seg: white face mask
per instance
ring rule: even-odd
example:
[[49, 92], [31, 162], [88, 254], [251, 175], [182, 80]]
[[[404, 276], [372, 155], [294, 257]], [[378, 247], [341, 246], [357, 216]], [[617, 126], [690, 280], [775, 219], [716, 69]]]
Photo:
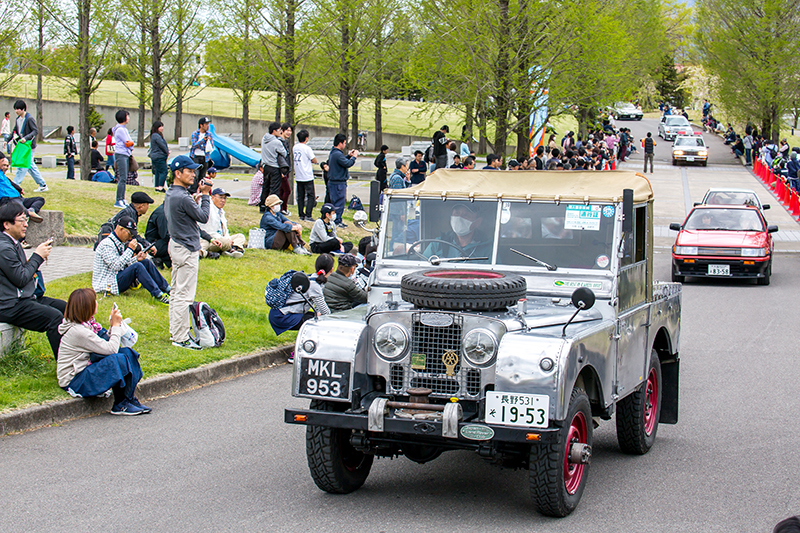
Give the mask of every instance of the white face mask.
[[461, 237], [469, 234], [471, 230], [472, 222], [465, 218], [458, 216], [451, 216], [451, 227], [455, 234]]

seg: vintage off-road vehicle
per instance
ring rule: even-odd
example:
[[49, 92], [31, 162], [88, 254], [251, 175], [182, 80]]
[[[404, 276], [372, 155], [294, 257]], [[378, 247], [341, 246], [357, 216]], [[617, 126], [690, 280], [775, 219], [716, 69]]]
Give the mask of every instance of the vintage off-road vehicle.
[[539, 513], [564, 517], [577, 507], [587, 480], [594, 425], [615, 415], [619, 446], [627, 453], [644, 454], [653, 446], [659, 423], [677, 423], [678, 409], [681, 284], [653, 281], [653, 191], [646, 177], [633, 172], [500, 172], [447, 170], [434, 172], [424, 183], [408, 189], [386, 191], [380, 214], [378, 259], [370, 279], [369, 304], [307, 322], [297, 335], [292, 395], [312, 399], [308, 409], [286, 409], [285, 422], [307, 425], [306, 451], [312, 478], [323, 491], [346, 494], [359, 488], [367, 478], [375, 457], [405, 456], [422, 464], [449, 450], [468, 449], [499, 465], [528, 468], [531, 494]]

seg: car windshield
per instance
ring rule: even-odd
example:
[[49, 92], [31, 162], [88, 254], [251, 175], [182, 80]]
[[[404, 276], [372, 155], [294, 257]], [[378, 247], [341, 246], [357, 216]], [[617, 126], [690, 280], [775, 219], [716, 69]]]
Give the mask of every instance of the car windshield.
[[756, 209], [695, 209], [688, 217], [684, 226], [685, 230], [717, 230], [740, 231], [764, 231], [764, 224]]
[[690, 126], [689, 122], [682, 116], [670, 116], [666, 118], [666, 125], [673, 126]]
[[[613, 205], [556, 204], [502, 201], [498, 222], [498, 203], [426, 199], [416, 200], [396, 197], [390, 199], [383, 257], [389, 259], [417, 261], [435, 256], [448, 259], [469, 258], [469, 263], [507, 265], [544, 268], [541, 264], [519, 254], [525, 254], [545, 263], [562, 268], [609, 269], [612, 251], [615, 209]], [[499, 221], [500, 226], [497, 247], [497, 258], [493, 256], [496, 225]]]
[[760, 205], [757, 197], [754, 192], [736, 191], [716, 191], [708, 193], [704, 203], [714, 205], [744, 205], [747, 203], [756, 206]]
[[703, 147], [705, 146], [702, 138], [696, 137], [698, 138], [686, 137], [679, 137], [674, 144], [675, 146], [696, 147]]

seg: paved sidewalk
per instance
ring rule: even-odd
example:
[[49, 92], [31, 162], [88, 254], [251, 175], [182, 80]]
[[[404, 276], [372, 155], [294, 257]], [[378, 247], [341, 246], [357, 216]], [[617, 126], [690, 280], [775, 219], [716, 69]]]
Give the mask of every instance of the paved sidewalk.
[[[64, 246], [58, 246], [53, 248], [48, 259], [40, 268], [46, 282], [52, 280], [77, 274], [92, 271], [94, 252], [90, 247]], [[29, 258], [36, 249], [32, 248], [25, 251]]]

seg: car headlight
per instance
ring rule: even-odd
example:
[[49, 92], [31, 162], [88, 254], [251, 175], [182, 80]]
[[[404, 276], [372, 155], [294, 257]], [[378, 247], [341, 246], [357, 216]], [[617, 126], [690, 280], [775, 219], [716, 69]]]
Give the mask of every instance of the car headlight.
[[679, 246], [677, 245], [673, 247], [673, 252], [677, 255], [698, 255], [698, 247], [694, 246]]
[[673, 153], [673, 155], [677, 156], [684, 155], [684, 151], [682, 150], [674, 150]]
[[496, 337], [491, 331], [481, 328], [471, 330], [465, 337], [462, 344], [464, 355], [470, 363], [476, 366], [486, 366], [492, 363], [497, 351], [498, 342]]
[[702, 151], [698, 151], [698, 156], [707, 156], [708, 154], [708, 152], [704, 150], [700, 150]]
[[765, 257], [766, 253], [764, 248], [741, 248], [741, 256], [746, 257]]
[[394, 323], [388, 323], [379, 327], [376, 331], [373, 340], [373, 345], [378, 355], [387, 360], [394, 361], [401, 358], [405, 352], [408, 345], [409, 336], [407, 330], [401, 325]]

